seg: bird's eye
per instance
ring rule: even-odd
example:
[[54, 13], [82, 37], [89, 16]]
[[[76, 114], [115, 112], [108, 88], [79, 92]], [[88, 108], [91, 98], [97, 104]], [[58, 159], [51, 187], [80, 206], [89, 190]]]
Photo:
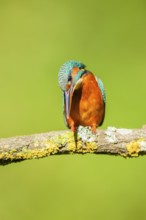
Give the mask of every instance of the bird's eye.
[[66, 86], [66, 90], [68, 91], [70, 89], [71, 85], [71, 81], [69, 81]]
[[72, 76], [70, 74], [68, 77], [68, 82], [71, 82], [72, 78]]

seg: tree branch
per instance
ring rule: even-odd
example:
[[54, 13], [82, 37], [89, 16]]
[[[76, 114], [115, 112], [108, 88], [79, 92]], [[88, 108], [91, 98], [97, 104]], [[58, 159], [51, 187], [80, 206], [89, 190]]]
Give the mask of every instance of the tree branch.
[[31, 136], [20, 136], [9, 138], [0, 138], [0, 164], [3, 165], [23, 160], [29, 159], [46, 157], [46, 156], [58, 154], [66, 154], [73, 153], [71, 154], [79, 153], [83, 154], [87, 153], [104, 154], [120, 155], [126, 157], [136, 157], [140, 155], [146, 154], [146, 127], [139, 129], [118, 129], [113, 127], [109, 127], [105, 130], [101, 130], [97, 129], [97, 134], [92, 134], [91, 130], [86, 127], [82, 127], [80, 126], [78, 130], [78, 134], [74, 135], [72, 131], [61, 131], [30, 135]]

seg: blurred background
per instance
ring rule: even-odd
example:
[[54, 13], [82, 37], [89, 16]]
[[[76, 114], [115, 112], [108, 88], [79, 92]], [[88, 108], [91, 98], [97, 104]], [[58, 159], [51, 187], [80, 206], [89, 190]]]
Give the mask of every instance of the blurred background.
[[[74, 59], [85, 63], [87, 68], [103, 80], [107, 96], [107, 105], [105, 121], [102, 128], [109, 126], [132, 128], [139, 128], [146, 123], [145, 115], [146, 109], [145, 97], [146, 91], [146, 2], [142, 0], [109, 0], [76, 0], [72, 1], [42, 0], [0, 0], [0, 101], [0, 137], [23, 135], [66, 129], [62, 114], [62, 96], [57, 80], [59, 67], [67, 60]], [[144, 170], [146, 163], [146, 156], [134, 159], [124, 159], [119, 157], [98, 155], [66, 155], [64, 156], [55, 156], [38, 160], [32, 160], [0, 167], [0, 214], [2, 220], [33, 219], [37, 220], [41, 219], [62, 220], [114, 219], [118, 220], [127, 219], [145, 219], [146, 213], [145, 205], [146, 201], [146, 177]]]

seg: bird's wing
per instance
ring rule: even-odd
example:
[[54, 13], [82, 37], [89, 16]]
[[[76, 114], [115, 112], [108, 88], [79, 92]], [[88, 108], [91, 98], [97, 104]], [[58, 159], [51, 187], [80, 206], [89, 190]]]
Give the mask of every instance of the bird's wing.
[[99, 77], [95, 76], [97, 82], [99, 87], [102, 94], [103, 99], [104, 103], [105, 105], [106, 103], [106, 96], [104, 86], [102, 81]]
[[105, 111], [106, 99], [106, 95], [103, 83], [101, 79], [96, 76], [95, 77], [99, 87], [102, 94], [103, 99], [104, 103], [104, 112], [102, 120], [100, 124], [100, 126], [101, 126], [104, 120], [105, 115]]

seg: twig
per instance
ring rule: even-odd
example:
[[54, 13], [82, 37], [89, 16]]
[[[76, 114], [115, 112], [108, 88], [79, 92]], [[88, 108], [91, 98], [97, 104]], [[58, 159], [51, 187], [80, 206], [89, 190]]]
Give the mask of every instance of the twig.
[[46, 156], [58, 154], [71, 154], [79, 153], [83, 154], [87, 153], [104, 154], [120, 155], [126, 157], [135, 157], [141, 155], [146, 154], [146, 128], [144, 127], [140, 129], [125, 129], [119, 128], [109, 127], [105, 130], [101, 130], [97, 129], [96, 135], [92, 134], [92, 132], [86, 127], [79, 127], [77, 137], [75, 141], [75, 135], [70, 131], [61, 131], [30, 135], [31, 136], [20, 136], [9, 138], [0, 138], [0, 164], [3, 165], [23, 160], [29, 159], [46, 157]]

